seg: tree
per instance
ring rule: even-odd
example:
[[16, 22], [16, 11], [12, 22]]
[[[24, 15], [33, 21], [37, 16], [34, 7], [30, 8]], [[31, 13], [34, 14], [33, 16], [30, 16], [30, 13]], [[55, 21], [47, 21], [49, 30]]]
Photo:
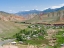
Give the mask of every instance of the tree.
[[23, 40], [21, 35], [18, 33], [16, 34], [16, 38], [18, 41], [22, 41]]

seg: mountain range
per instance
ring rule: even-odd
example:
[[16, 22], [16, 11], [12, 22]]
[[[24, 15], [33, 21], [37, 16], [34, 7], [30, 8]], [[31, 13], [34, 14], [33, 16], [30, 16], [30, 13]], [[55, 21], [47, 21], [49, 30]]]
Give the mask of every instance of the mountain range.
[[47, 13], [54, 12], [61, 10], [64, 10], [64, 6], [60, 7], [62, 8], [57, 8], [53, 9], [49, 8], [45, 10], [41, 11], [35, 10], [25, 11], [21, 11], [17, 13], [14, 13], [18, 15], [23, 15], [23, 16], [31, 14], [36, 14], [45, 13], [43, 14]]
[[12, 21], [24, 21], [22, 20], [28, 19], [28, 20], [34, 17], [35, 16], [37, 16], [42, 13], [43, 14], [51, 13], [52, 12], [56, 12], [62, 10], [64, 10], [64, 5], [63, 7], [54, 9], [49, 8], [45, 10], [41, 11], [36, 10], [34, 9], [35, 10], [25, 11], [21, 11], [17, 13], [13, 14], [2, 11], [0, 11], [0, 20], [2, 20], [9, 21], [7, 20]]
[[31, 14], [38, 14], [43, 12], [41, 11], [35, 10], [32, 10], [28, 11], [21, 11], [15, 14], [20, 15], [21, 15], [25, 16]]

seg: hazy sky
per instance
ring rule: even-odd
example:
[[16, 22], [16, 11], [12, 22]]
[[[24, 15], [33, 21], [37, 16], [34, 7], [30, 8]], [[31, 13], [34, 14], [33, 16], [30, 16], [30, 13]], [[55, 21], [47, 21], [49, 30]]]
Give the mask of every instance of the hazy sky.
[[43, 10], [49, 8], [54, 8], [52, 9], [57, 8], [58, 8], [62, 6], [64, 6], [64, 0], [0, 0], [0, 11], [3, 11], [11, 13], [15, 13], [20, 11], [24, 11], [25, 10], [26, 11], [35, 9], [39, 10]]

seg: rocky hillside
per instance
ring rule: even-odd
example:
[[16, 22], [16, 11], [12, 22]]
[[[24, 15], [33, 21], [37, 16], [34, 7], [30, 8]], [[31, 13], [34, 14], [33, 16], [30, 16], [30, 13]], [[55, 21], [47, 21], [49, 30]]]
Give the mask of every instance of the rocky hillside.
[[32, 18], [24, 22], [29, 23], [49, 23], [60, 22], [64, 22], [64, 10], [60, 10], [60, 11], [53, 12], [42, 14], [37, 15], [39, 14], [37, 14]]
[[7, 21], [21, 21], [25, 20], [25, 18], [21, 16], [16, 15], [7, 13], [2, 11], [0, 11], [0, 20]]
[[16, 13], [19, 15], [26, 15], [24, 16], [28, 19], [24, 22], [29, 23], [52, 23], [56, 22], [54, 23], [59, 22], [64, 22], [63, 19], [64, 21], [64, 6], [60, 7], [62, 8], [57, 8], [53, 9], [49, 8], [43, 11], [33, 10], [27, 11], [23, 11]]

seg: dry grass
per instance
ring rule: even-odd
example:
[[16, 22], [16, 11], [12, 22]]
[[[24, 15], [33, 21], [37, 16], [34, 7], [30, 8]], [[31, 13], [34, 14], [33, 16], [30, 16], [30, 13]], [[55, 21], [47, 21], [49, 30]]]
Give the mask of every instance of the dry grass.
[[27, 27], [28, 25], [16, 23], [8, 21], [7, 22], [5, 21], [1, 21], [0, 19], [0, 37], [9, 37], [20, 31], [22, 29], [28, 28]]

